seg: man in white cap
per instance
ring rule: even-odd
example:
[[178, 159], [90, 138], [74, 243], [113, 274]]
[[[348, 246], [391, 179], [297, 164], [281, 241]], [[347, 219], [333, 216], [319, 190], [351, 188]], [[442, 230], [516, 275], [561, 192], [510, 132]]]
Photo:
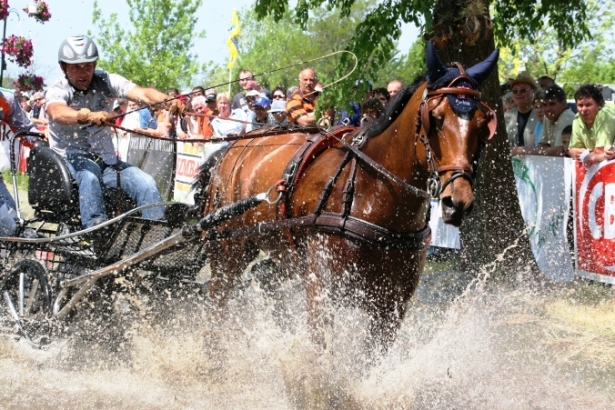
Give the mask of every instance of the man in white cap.
[[[170, 112], [182, 114], [185, 108], [182, 102], [152, 88], [141, 87], [119, 75], [95, 70], [99, 55], [96, 45], [88, 35], [70, 36], [62, 42], [58, 54], [59, 65], [66, 76], [47, 89], [45, 106], [49, 119], [49, 129], [50, 147], [65, 159], [71, 174], [78, 184], [82, 224], [86, 229], [108, 220], [103, 198], [102, 184], [111, 188], [120, 188], [139, 206], [161, 203], [162, 199], [153, 178], [138, 168], [118, 159], [113, 144], [112, 133], [108, 126], [113, 124], [112, 103], [115, 98], [126, 98], [146, 106], [170, 101]], [[164, 217], [164, 206], [145, 208], [141, 213], [144, 218], [158, 220]], [[121, 187], [117, 183], [116, 171], [120, 174]]]
[[504, 113], [509, 144], [511, 148], [520, 146], [530, 148], [534, 146], [534, 132], [536, 124], [538, 120], [533, 110], [533, 104], [532, 102], [534, 93], [538, 88], [532, 77], [526, 72], [520, 72], [516, 78], [510, 78], [508, 82], [512, 88], [513, 98], [517, 105]]

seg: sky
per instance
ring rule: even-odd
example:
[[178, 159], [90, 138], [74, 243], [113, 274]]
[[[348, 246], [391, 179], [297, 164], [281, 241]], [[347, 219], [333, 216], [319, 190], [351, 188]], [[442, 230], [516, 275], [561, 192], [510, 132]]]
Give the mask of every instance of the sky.
[[[12, 10], [6, 22], [6, 35], [23, 36], [32, 40], [34, 51], [34, 65], [29, 68], [36, 74], [44, 77], [48, 86], [63, 75], [57, 63], [57, 51], [63, 39], [71, 35], [84, 34], [89, 30], [96, 35], [97, 25], [92, 22], [93, 0], [46, 0], [52, 16], [48, 22], [42, 24], [29, 17], [22, 9], [28, 6], [29, 0], [8, 0]], [[229, 56], [226, 40], [233, 9], [241, 10], [252, 5], [255, 0], [233, 0], [221, 3], [217, 0], [203, 0], [199, 13], [199, 20], [195, 31], [206, 30], [206, 37], [195, 42], [193, 52], [197, 54], [202, 62], [212, 61], [221, 64], [226, 64]], [[127, 0], [99, 0], [99, 6], [106, 17], [115, 11], [120, 17], [120, 21], [129, 25]], [[405, 24], [399, 44], [399, 50], [407, 51], [418, 36], [418, 28]], [[26, 70], [8, 61], [4, 76], [15, 77]], [[103, 55], [105, 50], [99, 50]]]

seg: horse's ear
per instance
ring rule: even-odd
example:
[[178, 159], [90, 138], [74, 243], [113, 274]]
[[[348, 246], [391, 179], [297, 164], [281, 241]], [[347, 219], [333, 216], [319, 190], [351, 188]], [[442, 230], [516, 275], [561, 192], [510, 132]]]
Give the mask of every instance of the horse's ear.
[[426, 62], [428, 75], [427, 75], [430, 85], [436, 81], [440, 78], [447, 72], [447, 68], [443, 65], [438, 56], [436, 49], [431, 40], [427, 43], [426, 56]]
[[499, 57], [499, 49], [496, 49], [483, 61], [473, 66], [466, 70], [467, 74], [476, 81], [479, 86], [487, 79], [490, 74], [497, 64]]

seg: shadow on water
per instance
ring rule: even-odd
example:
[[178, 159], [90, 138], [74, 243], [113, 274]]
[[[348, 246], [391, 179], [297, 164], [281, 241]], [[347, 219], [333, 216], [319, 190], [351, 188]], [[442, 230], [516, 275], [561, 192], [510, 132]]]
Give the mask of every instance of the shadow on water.
[[282, 301], [267, 297], [267, 291], [251, 280], [234, 296], [225, 315], [215, 313], [199, 291], [192, 289], [183, 292], [183, 300], [163, 293], [158, 297], [115, 298], [107, 304], [99, 301], [83, 308], [63, 331], [63, 336], [44, 350], [36, 350], [24, 342], [0, 337], [0, 406], [4, 409], [30, 408], [223, 409], [562, 409], [611, 409], [615, 392], [615, 305], [609, 288], [590, 283], [524, 285], [494, 282], [477, 286], [472, 276], [456, 271], [445, 261], [430, 264], [397, 339], [388, 353], [371, 364], [361, 342], [367, 319], [354, 309], [338, 309], [328, 331], [330, 350], [317, 353], [311, 344], [305, 322], [304, 294], [299, 280], [285, 282], [280, 292]]

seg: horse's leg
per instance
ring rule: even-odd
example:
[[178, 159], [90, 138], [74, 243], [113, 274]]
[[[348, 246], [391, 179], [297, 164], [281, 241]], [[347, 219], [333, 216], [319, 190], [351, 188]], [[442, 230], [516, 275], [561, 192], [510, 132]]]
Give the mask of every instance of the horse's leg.
[[[368, 305], [367, 310], [370, 315], [370, 322], [368, 346], [371, 352], [384, 354], [394, 342], [398, 331], [404, 319], [408, 302], [414, 293], [418, 285], [425, 260], [425, 251], [405, 253], [386, 252], [379, 268], [374, 270], [366, 276], [371, 279], [367, 286]], [[383, 275], [383, 272], [389, 272], [396, 266], [399, 272], [398, 276]]]
[[306, 291], [307, 313], [307, 320], [313, 343], [317, 346], [326, 349], [325, 338], [325, 328], [328, 317], [327, 304], [326, 299], [328, 296], [325, 281], [325, 276], [329, 273], [325, 261], [328, 257], [322, 255], [324, 244], [322, 239], [312, 239], [306, 241], [306, 246], [305, 251], [306, 255], [305, 268]]
[[230, 295], [237, 282], [237, 280], [242, 274], [247, 266], [256, 256], [253, 245], [245, 240], [225, 240], [209, 243], [207, 251], [210, 257], [211, 279], [209, 286], [209, 293], [214, 306], [218, 310], [223, 310]]

